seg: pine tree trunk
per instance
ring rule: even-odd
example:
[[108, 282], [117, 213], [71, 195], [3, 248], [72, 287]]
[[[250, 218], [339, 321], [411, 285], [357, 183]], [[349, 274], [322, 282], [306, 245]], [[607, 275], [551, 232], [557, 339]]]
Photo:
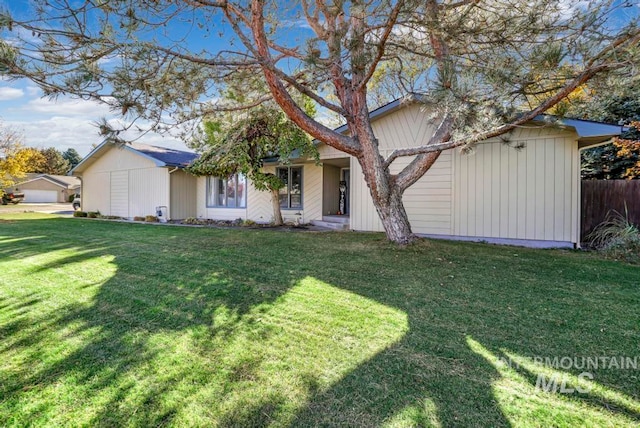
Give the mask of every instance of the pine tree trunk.
[[381, 199], [377, 200], [373, 194], [373, 201], [386, 233], [387, 238], [391, 241], [401, 245], [406, 245], [418, 239], [412, 232], [410, 223], [402, 201], [402, 193], [397, 189], [392, 189], [390, 196], [387, 200]]
[[275, 226], [279, 226], [283, 225], [283, 220], [281, 212], [278, 189], [270, 189], [272, 203], [273, 211], [273, 223]]

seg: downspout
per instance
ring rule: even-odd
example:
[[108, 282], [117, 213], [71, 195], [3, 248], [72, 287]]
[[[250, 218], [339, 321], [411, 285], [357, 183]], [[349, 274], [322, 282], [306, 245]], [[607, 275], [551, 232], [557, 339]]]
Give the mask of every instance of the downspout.
[[578, 198], [577, 207], [577, 213], [578, 211], [577, 220], [577, 241], [578, 241], [575, 245], [575, 249], [581, 249], [581, 242], [582, 238], [581, 234], [582, 230], [581, 228], [582, 218], [582, 201], [581, 188], [582, 186], [581, 165], [582, 154], [583, 150], [587, 149], [589, 147], [581, 147], [578, 139], [578, 173], [577, 200]]
[[173, 170], [169, 170], [168, 173], [169, 180], [167, 206], [167, 220], [169, 220], [172, 218], [171, 201], [171, 174], [172, 174], [180, 169], [180, 167], [176, 166]]

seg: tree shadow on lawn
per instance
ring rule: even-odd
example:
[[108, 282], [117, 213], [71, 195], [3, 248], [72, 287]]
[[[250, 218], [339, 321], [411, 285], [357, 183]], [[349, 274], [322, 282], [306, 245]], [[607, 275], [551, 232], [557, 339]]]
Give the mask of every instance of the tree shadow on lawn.
[[[361, 425], [370, 426], [399, 423], [410, 426], [463, 426], [556, 425], [562, 421], [570, 425], [625, 423], [632, 427], [640, 421], [639, 371], [632, 368], [589, 370], [594, 378], [583, 393], [576, 391], [576, 378], [586, 370], [577, 359], [570, 368], [542, 367], [532, 363], [536, 357], [634, 357], [640, 361], [639, 318], [636, 309], [640, 303], [637, 267], [602, 262], [575, 252], [545, 251], [452, 242], [423, 244], [424, 270], [411, 269], [410, 262], [396, 259], [391, 269], [381, 268], [381, 277], [389, 270], [389, 288], [369, 287], [366, 281], [345, 283], [340, 286], [406, 312], [409, 320], [409, 330], [403, 340], [358, 367], [337, 384], [317, 394], [297, 417], [295, 426]], [[541, 374], [549, 384], [552, 375], [558, 379], [556, 394], [535, 388]], [[567, 388], [574, 387], [573, 393], [564, 394], [559, 391], [563, 377], [567, 379]], [[393, 260], [393, 248], [371, 264]], [[429, 244], [439, 248], [436, 254], [429, 250]], [[483, 265], [478, 265], [478, 253], [482, 254]]]
[[[0, 326], [4, 346], [0, 347], [4, 359], [17, 361], [10, 369], [0, 373], [1, 419], [4, 423], [67, 423], [82, 415], [76, 404], [88, 405], [84, 423], [114, 426], [127, 421], [141, 425], [167, 424], [175, 416], [176, 406], [187, 406], [189, 395], [199, 395], [199, 383], [207, 383], [208, 370], [202, 360], [224, 357], [224, 348], [216, 349], [228, 338], [237, 340], [240, 333], [253, 340], [267, 337], [269, 332], [260, 328], [241, 332], [256, 317], [248, 313], [261, 305], [268, 305], [288, 290], [297, 278], [275, 251], [258, 252], [259, 244], [269, 246], [262, 237], [244, 247], [241, 237], [208, 235], [205, 239], [195, 229], [191, 230], [108, 224], [95, 225], [88, 236], [80, 236], [52, 227], [42, 227], [42, 221], [20, 220], [0, 231], [7, 245], [0, 244], [0, 258], [20, 260], [23, 290], [0, 290], [3, 305], [0, 315], [5, 321]], [[227, 376], [241, 379], [252, 356], [237, 352], [240, 361], [229, 361], [217, 368], [229, 369], [216, 380], [223, 386]], [[104, 280], [95, 282], [96, 275], [76, 270], [91, 266], [104, 270]], [[56, 274], [66, 281], [64, 291], [52, 283]], [[198, 367], [185, 366], [190, 352], [203, 355], [194, 355]], [[171, 346], [180, 356], [172, 366]], [[190, 235], [195, 242], [190, 245], [180, 241]], [[135, 242], [130, 241], [129, 232], [135, 227]], [[60, 415], [59, 409], [70, 408], [68, 416]], [[180, 390], [186, 396], [177, 398], [174, 389]], [[193, 382], [193, 386], [185, 385], [184, 377]], [[106, 258], [112, 269], [104, 268]], [[59, 301], [46, 301], [54, 295]]]
[[[636, 309], [640, 299], [637, 285], [616, 280], [629, 267], [595, 261], [587, 266], [581, 254], [545, 252], [470, 244], [426, 242], [403, 250], [387, 244], [377, 235], [276, 234], [269, 231], [209, 231], [106, 223], [92, 227], [89, 242], [41, 227], [43, 238], [12, 242], [16, 254], [33, 255], [72, 247], [80, 250], [40, 265], [33, 275], [110, 257], [114, 272], [98, 285], [90, 278], [80, 278], [67, 292], [90, 295], [86, 302], [66, 303], [47, 311], [33, 291], [3, 301], [9, 322], [3, 325], [4, 356], [23, 359], [18, 368], [1, 375], [0, 421], [122, 425], [184, 425], [265, 426], [269, 424], [307, 426], [374, 426], [386, 424], [411, 425], [509, 426], [516, 421], [544, 420], [544, 409], [561, 404], [575, 407], [555, 412], [572, 421], [585, 417], [583, 403], [598, 411], [612, 403], [592, 395], [563, 397], [535, 392], [534, 370], [514, 381], [488, 355], [545, 356], [638, 355]], [[596, 375], [598, 383], [638, 400], [637, 383], [629, 373], [606, 371]], [[604, 413], [639, 421], [637, 412], [621, 405]], [[36, 311], [11, 314], [12, 309], [27, 301]], [[29, 228], [24, 224], [13, 232], [16, 238]], [[1, 236], [11, 235], [15, 223], [2, 230]], [[476, 251], [482, 254], [483, 264], [478, 266]], [[509, 403], [510, 394], [521, 401]]]

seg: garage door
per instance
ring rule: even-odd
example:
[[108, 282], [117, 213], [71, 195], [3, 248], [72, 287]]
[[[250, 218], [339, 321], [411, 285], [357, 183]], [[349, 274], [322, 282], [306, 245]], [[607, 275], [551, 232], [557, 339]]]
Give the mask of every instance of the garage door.
[[54, 190], [33, 190], [25, 189], [24, 191], [25, 197], [24, 202], [29, 202], [52, 203], [56, 203], [58, 196], [58, 192]]

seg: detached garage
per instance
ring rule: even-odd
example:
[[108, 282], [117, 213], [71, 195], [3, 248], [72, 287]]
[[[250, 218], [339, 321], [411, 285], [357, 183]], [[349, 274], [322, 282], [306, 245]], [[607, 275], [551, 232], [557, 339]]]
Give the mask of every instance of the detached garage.
[[87, 211], [98, 211], [102, 214], [130, 218], [137, 216], [156, 215], [158, 207], [165, 213], [168, 219], [182, 219], [196, 216], [196, 198], [197, 178], [182, 170], [198, 156], [194, 153], [136, 143], [126, 144], [117, 144], [110, 142], [105, 142], [97, 147], [72, 170], [71, 174], [82, 179], [82, 210]]
[[46, 174], [28, 174], [27, 179], [15, 185], [12, 189], [12, 191], [24, 193], [25, 197], [24, 201], [32, 203], [64, 203], [68, 202], [71, 195], [78, 193], [81, 185], [80, 180], [76, 177]]

